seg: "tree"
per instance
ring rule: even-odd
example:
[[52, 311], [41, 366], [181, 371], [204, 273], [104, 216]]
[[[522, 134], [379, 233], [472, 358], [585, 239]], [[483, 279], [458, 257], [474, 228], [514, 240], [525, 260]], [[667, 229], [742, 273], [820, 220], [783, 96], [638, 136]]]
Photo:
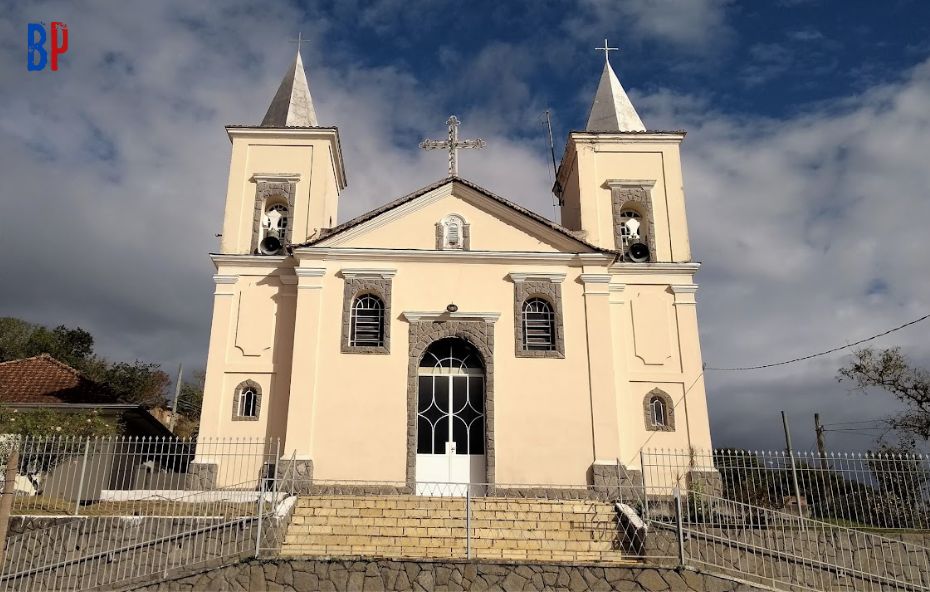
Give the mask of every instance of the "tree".
[[162, 406], [166, 403], [166, 389], [170, 382], [169, 376], [161, 370], [158, 364], [143, 362], [138, 360], [132, 363], [120, 362], [112, 364], [105, 368], [99, 381], [106, 385], [119, 400], [129, 403], [134, 403], [147, 408]]
[[852, 362], [839, 370], [838, 381], [850, 380], [862, 391], [875, 386], [884, 390], [906, 405], [904, 411], [888, 419], [889, 426], [905, 438], [915, 438], [923, 440], [930, 440], [930, 372], [914, 365], [901, 353], [900, 348], [877, 350], [867, 348], [854, 351]]
[[177, 416], [174, 433], [179, 436], [192, 438], [198, 436], [200, 418], [203, 401], [203, 392], [205, 372], [202, 370], [195, 373], [193, 382], [182, 382], [176, 408]]
[[73, 367], [80, 369], [94, 358], [93, 348], [94, 340], [90, 333], [78, 327], [73, 329], [60, 325], [51, 330], [41, 325], [35, 325], [16, 318], [0, 318], [0, 362], [31, 357], [45, 353]]

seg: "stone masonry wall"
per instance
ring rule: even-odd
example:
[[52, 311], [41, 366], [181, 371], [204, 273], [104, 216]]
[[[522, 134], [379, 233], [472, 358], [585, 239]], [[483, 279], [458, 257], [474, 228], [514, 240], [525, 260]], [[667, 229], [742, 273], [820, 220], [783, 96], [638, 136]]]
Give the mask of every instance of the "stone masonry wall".
[[364, 560], [252, 560], [156, 584], [124, 589], [143, 592], [202, 591], [212, 590], [260, 592], [278, 590], [291, 592], [382, 591], [455, 591], [474, 590], [533, 591], [554, 590], [581, 592], [592, 590], [711, 592], [728, 592], [761, 590], [744, 583], [694, 571], [665, 568], [615, 567], [534, 563], [443, 561], [400, 561], [380, 559]]

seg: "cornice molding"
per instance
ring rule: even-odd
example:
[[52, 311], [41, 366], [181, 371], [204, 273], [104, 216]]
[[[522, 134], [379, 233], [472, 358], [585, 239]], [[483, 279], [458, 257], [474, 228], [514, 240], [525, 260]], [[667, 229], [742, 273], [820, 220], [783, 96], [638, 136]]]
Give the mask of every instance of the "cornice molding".
[[326, 273], [326, 268], [304, 267], [296, 267], [295, 270], [295, 274], [298, 278], [305, 277], [323, 277]]
[[239, 278], [239, 275], [219, 274], [214, 274], [213, 279], [214, 283], [218, 285], [229, 285], [236, 284]]
[[482, 320], [488, 323], [495, 323], [500, 317], [500, 312], [465, 312], [461, 311], [453, 312], [444, 311], [403, 311], [402, 316], [409, 322], [417, 322], [425, 320], [432, 321], [461, 320]]
[[282, 285], [298, 285], [299, 278], [295, 275], [294, 276], [288, 275], [282, 275], [278, 277]]
[[675, 294], [695, 294], [699, 287], [697, 284], [671, 284], [669, 287], [671, 291]]
[[282, 182], [295, 183], [300, 180], [300, 173], [254, 173], [251, 179], [254, 183], [265, 182]]
[[547, 280], [553, 283], [562, 283], [566, 277], [566, 273], [525, 272], [512, 272], [507, 275], [514, 283], [521, 283], [530, 280]]
[[660, 262], [654, 263], [615, 262], [609, 266], [608, 272], [615, 275], [634, 274], [652, 275], [663, 274], [676, 274], [680, 273], [693, 274], [697, 272], [702, 264], [698, 263], [664, 263]]
[[246, 255], [210, 254], [211, 260], [217, 265], [221, 264], [245, 267], [258, 267], [275, 268], [280, 267], [290, 258], [285, 255], [278, 256]]
[[339, 273], [345, 278], [370, 278], [391, 279], [397, 274], [397, 269], [364, 268], [346, 268], [340, 270]]
[[[315, 247], [303, 247], [294, 250], [295, 257], [302, 261], [344, 260], [349, 261], [380, 261], [405, 260], [465, 263], [493, 263], [506, 262], [516, 264], [542, 264], [549, 263], [561, 266], [580, 266], [586, 263], [578, 253], [552, 253], [496, 251], [434, 251], [399, 249], [382, 249]], [[612, 258], [612, 254], [599, 255], [607, 264]]]
[[610, 274], [583, 273], [579, 276], [583, 283], [588, 284], [609, 284], [611, 278]]
[[609, 179], [604, 182], [607, 187], [612, 189], [616, 188], [620, 189], [627, 188], [652, 188], [656, 183], [656, 179]]

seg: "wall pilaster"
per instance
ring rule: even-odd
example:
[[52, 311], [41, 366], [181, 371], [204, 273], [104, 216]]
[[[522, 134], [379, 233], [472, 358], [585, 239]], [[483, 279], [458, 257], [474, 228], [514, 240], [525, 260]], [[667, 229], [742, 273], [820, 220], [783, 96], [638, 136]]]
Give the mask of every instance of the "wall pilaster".
[[296, 307], [292, 372], [287, 415], [285, 444], [282, 454], [283, 459], [298, 461], [312, 461], [312, 447], [315, 423], [315, 414], [316, 386], [318, 371], [320, 329], [322, 309], [322, 279], [325, 274], [325, 268], [301, 267], [295, 269], [297, 280], [297, 300]]
[[215, 284], [213, 314], [211, 326], [211, 334], [207, 359], [204, 388], [203, 412], [200, 421], [200, 429], [199, 433], [201, 437], [220, 437], [221, 413], [228, 408], [221, 404], [226, 354], [229, 348], [229, 343], [233, 335], [236, 298], [239, 292], [237, 275], [218, 273], [213, 276]]
[[671, 284], [670, 289], [674, 295], [674, 307], [679, 333], [679, 344], [685, 395], [683, 400], [684, 416], [682, 424], [686, 431], [688, 446], [697, 449], [711, 449], [709, 421], [702, 364], [702, 359], [699, 336], [695, 295], [698, 288], [697, 284]]
[[614, 376], [614, 351], [612, 346], [610, 310], [609, 305], [609, 286], [610, 276], [605, 273], [583, 273], [580, 277], [584, 285], [584, 295], [588, 358], [594, 456], [595, 463], [608, 461], [615, 462], [620, 453], [618, 415]]

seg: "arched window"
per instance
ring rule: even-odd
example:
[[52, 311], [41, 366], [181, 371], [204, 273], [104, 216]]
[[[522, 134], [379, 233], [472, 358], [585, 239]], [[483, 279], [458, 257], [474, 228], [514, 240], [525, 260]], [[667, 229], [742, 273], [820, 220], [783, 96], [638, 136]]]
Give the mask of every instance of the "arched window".
[[370, 346], [379, 347], [384, 345], [384, 305], [381, 299], [371, 294], [357, 296], [353, 303], [351, 314], [351, 322], [349, 346]]
[[650, 431], [675, 431], [674, 405], [670, 395], [657, 388], [646, 394], [643, 401], [645, 416], [646, 429]]
[[437, 230], [437, 248], [441, 250], [469, 250], [468, 237], [468, 227], [461, 215], [451, 214], [444, 218], [438, 223]]
[[620, 233], [623, 240], [628, 241], [640, 238], [641, 233], [642, 217], [638, 211], [631, 209], [624, 209], [620, 214]]
[[259, 416], [261, 405], [261, 389], [259, 385], [253, 381], [247, 380], [239, 385], [236, 390], [233, 402], [233, 420], [257, 420]]
[[262, 238], [269, 236], [274, 236], [284, 241], [285, 235], [289, 220], [289, 213], [287, 205], [282, 203], [274, 203], [267, 206], [262, 217]]
[[652, 396], [649, 403], [652, 427], [663, 428], [668, 426], [668, 417], [666, 404], [660, 396]]
[[554, 350], [556, 346], [556, 328], [555, 317], [552, 307], [549, 302], [541, 298], [530, 298], [523, 303], [522, 314], [524, 349], [529, 350], [545, 351]]

